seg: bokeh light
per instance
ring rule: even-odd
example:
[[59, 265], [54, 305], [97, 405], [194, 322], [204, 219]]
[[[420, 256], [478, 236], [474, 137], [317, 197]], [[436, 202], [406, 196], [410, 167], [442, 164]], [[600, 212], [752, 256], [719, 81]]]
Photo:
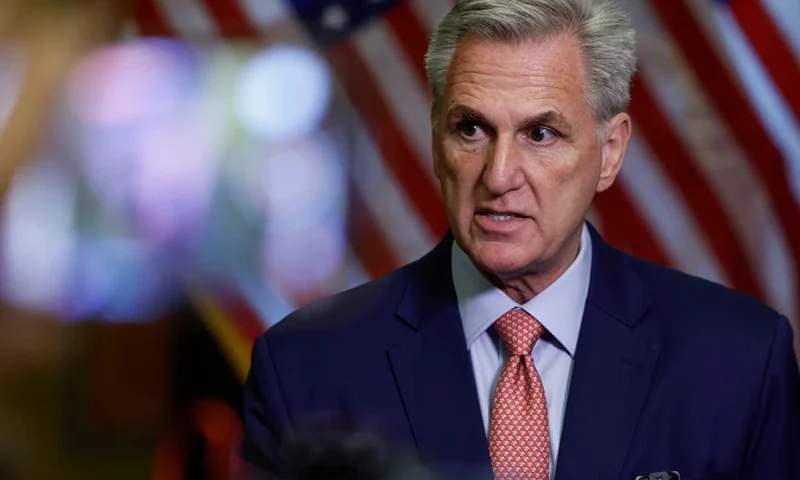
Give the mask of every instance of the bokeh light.
[[321, 132], [302, 141], [273, 145], [261, 159], [260, 192], [265, 215], [264, 259], [267, 278], [289, 291], [322, 289], [338, 273], [346, 251], [345, 227], [347, 179], [341, 158], [334, 143]]
[[138, 229], [147, 240], [159, 244], [165, 244], [186, 239], [192, 236], [203, 222], [209, 209], [216, 179], [219, 143], [212, 133], [212, 122], [203, 114], [187, 109], [143, 132], [138, 147], [137, 169], [133, 174], [132, 201], [135, 205]]
[[265, 155], [260, 178], [261, 188], [266, 214], [269, 219], [268, 228], [286, 232], [295, 230], [320, 219], [334, 217], [343, 213], [346, 188], [346, 178], [342, 162], [333, 143], [322, 133], [305, 141], [273, 146]]
[[347, 262], [346, 214], [348, 177], [342, 153], [325, 128], [332, 101], [332, 78], [323, 60], [314, 51], [298, 46], [275, 46], [262, 50], [209, 45], [200, 47], [173, 40], [139, 39], [101, 48], [86, 55], [69, 74], [58, 109], [49, 146], [69, 188], [46, 174], [43, 179], [20, 175], [24, 193], [19, 201], [8, 203], [3, 242], [3, 278], [7, 296], [20, 305], [47, 310], [68, 321], [96, 319], [119, 322], [146, 321], [166, 312], [183, 293], [183, 279], [201, 285], [252, 278], [279, 298], [336, 290]]
[[196, 74], [199, 60], [198, 53], [187, 44], [173, 40], [150, 39], [132, 41], [99, 49], [85, 58], [76, 68], [67, 86], [67, 101], [70, 108], [77, 116], [78, 120], [90, 125], [105, 126], [130, 126], [156, 120], [180, 107], [187, 97], [195, 93], [198, 83]]
[[332, 92], [332, 80], [325, 63], [312, 51], [299, 46], [278, 46], [267, 49], [255, 56], [243, 70], [236, 88], [235, 107], [239, 120], [250, 133], [264, 140], [278, 140], [299, 137], [310, 133], [317, 128], [320, 121], [325, 115], [330, 105]]
[[147, 40], [108, 47], [89, 56], [76, 70], [69, 84], [67, 121], [76, 120], [71, 130], [78, 139], [76, 153], [88, 182], [103, 205], [132, 222], [135, 230], [150, 242], [163, 245], [186, 242], [197, 230], [206, 216], [216, 179], [216, 170], [226, 131], [217, 128], [211, 103], [203, 96], [203, 64], [200, 52], [180, 42], [161, 40]]
[[267, 280], [288, 292], [312, 292], [325, 289], [327, 285], [339, 271], [345, 255], [346, 240], [340, 223], [329, 220], [306, 226], [302, 231], [289, 233], [277, 232], [270, 233], [265, 237], [263, 253], [264, 273]]
[[169, 311], [179, 297], [180, 287], [170, 268], [170, 264], [156, 251], [134, 238], [104, 236], [93, 234], [81, 235], [71, 267], [69, 295], [63, 311], [72, 319], [97, 318], [115, 322], [139, 322], [155, 319]]
[[226, 167], [226, 183], [234, 203], [246, 219], [260, 227], [264, 226], [264, 220], [268, 218], [267, 229], [291, 231], [330, 215], [338, 215], [345, 207], [347, 178], [344, 161], [335, 144], [322, 130], [312, 136], [292, 141], [260, 144], [255, 143], [241, 147], [236, 155], [232, 155]]
[[76, 220], [77, 190], [75, 179], [50, 157], [22, 167], [14, 178], [4, 203], [0, 244], [2, 251], [2, 289], [4, 297], [15, 305], [35, 311], [58, 313], [68, 285], [68, 274], [75, 243], [74, 224]]

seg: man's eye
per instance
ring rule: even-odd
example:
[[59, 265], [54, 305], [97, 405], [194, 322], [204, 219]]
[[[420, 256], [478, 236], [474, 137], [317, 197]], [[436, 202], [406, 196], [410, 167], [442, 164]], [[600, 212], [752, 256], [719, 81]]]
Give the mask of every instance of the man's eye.
[[461, 134], [463, 136], [467, 138], [474, 139], [483, 136], [483, 129], [477, 123], [473, 122], [460, 122], [457, 126], [458, 130]]
[[549, 144], [556, 140], [558, 136], [555, 132], [545, 127], [534, 127], [530, 132], [531, 139], [536, 143], [543, 144]]

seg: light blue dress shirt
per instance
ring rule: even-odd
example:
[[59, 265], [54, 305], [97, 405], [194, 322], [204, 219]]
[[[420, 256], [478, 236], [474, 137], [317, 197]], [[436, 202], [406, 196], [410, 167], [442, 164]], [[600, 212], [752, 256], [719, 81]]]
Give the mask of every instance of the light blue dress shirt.
[[488, 436], [492, 402], [497, 381], [501, 370], [508, 356], [508, 352], [497, 334], [490, 328], [499, 317], [513, 308], [521, 308], [537, 319], [547, 331], [535, 344], [532, 354], [534, 362], [542, 380], [546, 396], [551, 447], [550, 478], [554, 478], [562, 427], [575, 351], [589, 287], [591, 272], [592, 245], [588, 230], [584, 224], [581, 239], [580, 250], [575, 260], [557, 280], [525, 304], [519, 305], [487, 280], [473, 264], [467, 255], [453, 241], [452, 256], [452, 275], [467, 344], [470, 353], [485, 430]]

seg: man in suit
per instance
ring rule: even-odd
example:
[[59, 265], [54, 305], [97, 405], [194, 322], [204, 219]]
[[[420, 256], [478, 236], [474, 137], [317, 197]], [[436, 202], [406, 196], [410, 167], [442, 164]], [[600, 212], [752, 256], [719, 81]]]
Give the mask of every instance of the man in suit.
[[245, 458], [263, 470], [286, 473], [291, 467], [280, 446], [305, 426], [326, 422], [368, 428], [381, 436], [389, 453], [402, 452], [447, 478], [611, 479], [676, 478], [660, 472], [678, 471], [682, 479], [788, 480], [800, 478], [800, 382], [788, 320], [777, 312], [740, 293], [627, 255], [607, 245], [585, 219], [594, 195], [613, 186], [633, 127], [626, 110], [635, 62], [635, 44], [628, 17], [608, 0], [460, 0], [435, 32], [425, 61], [431, 89], [434, 161], [452, 232], [427, 256], [387, 276], [294, 313], [256, 341], [245, 396]]

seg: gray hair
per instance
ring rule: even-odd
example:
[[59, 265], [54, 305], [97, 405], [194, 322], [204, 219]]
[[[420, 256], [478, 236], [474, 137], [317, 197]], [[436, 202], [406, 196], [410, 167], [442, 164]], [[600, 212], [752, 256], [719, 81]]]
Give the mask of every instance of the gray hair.
[[588, 78], [587, 100], [598, 122], [604, 123], [625, 110], [629, 104], [631, 81], [636, 69], [635, 39], [629, 16], [610, 0], [458, 0], [453, 8], [440, 24], [434, 33], [425, 58], [425, 66], [433, 100], [433, 110], [437, 111], [444, 94], [451, 61], [461, 39], [468, 35], [505, 42], [538, 39], [562, 33], [573, 35], [582, 50]]

